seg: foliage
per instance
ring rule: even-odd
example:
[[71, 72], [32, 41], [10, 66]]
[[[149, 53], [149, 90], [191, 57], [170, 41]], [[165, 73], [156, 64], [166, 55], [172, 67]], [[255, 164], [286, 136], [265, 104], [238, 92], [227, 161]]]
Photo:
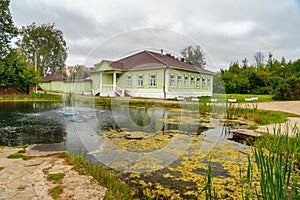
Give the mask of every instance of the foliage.
[[71, 78], [72, 80], [79, 79], [85, 79], [89, 77], [89, 72], [87, 68], [85, 66], [81, 65], [76, 65], [68, 78]]
[[9, 8], [10, 0], [1, 0], [0, 3], [0, 45], [0, 58], [2, 59], [6, 57], [10, 50], [10, 45], [11, 39], [17, 35], [17, 29], [13, 24], [13, 23]]
[[54, 24], [43, 24], [39, 26], [35, 23], [31, 23], [33, 24], [27, 26], [23, 26], [20, 31], [21, 39], [18, 40], [17, 44], [22, 52], [26, 57], [26, 58], [30, 63], [34, 64], [36, 58], [37, 63], [37, 67], [39, 71], [42, 76], [56, 71], [61, 70], [65, 67], [65, 63], [67, 56], [67, 48], [66, 41], [64, 40], [62, 31], [56, 28]]
[[17, 50], [13, 50], [2, 60], [0, 60], [0, 86], [12, 86], [16, 87], [20, 90], [27, 91], [29, 90], [29, 88], [34, 86], [38, 83], [39, 79], [39, 77], [33, 66], [29, 63], [25, 61], [25, 59]]
[[[246, 200], [253, 199], [272, 200], [295, 199], [299, 199], [299, 163], [297, 170], [297, 164], [299, 161], [299, 129], [293, 129], [294, 137], [289, 137], [288, 134], [282, 133], [280, 129], [274, 131], [276, 135], [271, 135], [267, 134], [261, 137], [257, 142], [256, 147], [253, 148], [251, 153], [248, 157], [248, 166], [246, 170], [240, 167], [240, 185], [242, 192], [240, 199]], [[204, 189], [206, 192], [206, 199], [212, 199], [212, 193], [216, 198], [217, 194], [214, 189], [215, 186], [212, 182], [212, 172], [209, 165], [207, 178], [210, 182], [206, 181], [206, 185]], [[244, 175], [244, 171], [246, 171], [246, 175]], [[238, 186], [235, 190], [239, 190]], [[256, 182], [257, 179], [259, 183]]]
[[222, 78], [222, 74], [220, 73], [216, 73], [213, 78], [213, 93], [218, 93], [225, 94], [225, 88], [224, 83]]
[[63, 158], [67, 156], [68, 161], [72, 163], [74, 166], [75, 170], [82, 174], [88, 174], [94, 177], [96, 181], [98, 181], [100, 184], [108, 189], [105, 195], [105, 199], [115, 199], [126, 200], [133, 199], [133, 195], [132, 192], [127, 184], [119, 180], [115, 173], [108, 169], [98, 164], [94, 164], [89, 162], [81, 155], [73, 155], [67, 154], [69, 155], [62, 154]]
[[260, 51], [255, 54], [256, 65], [254, 66], [248, 65], [247, 59], [244, 59], [241, 64], [237, 61], [230, 64], [229, 68], [227, 70], [221, 69], [220, 72], [216, 74], [214, 84], [214, 92], [221, 92], [223, 84], [227, 93], [254, 94], [273, 94], [276, 100], [300, 100], [300, 59], [293, 61], [286, 62], [284, 58], [281, 59], [281, 61], [274, 59], [272, 54], [270, 52], [266, 63], [263, 62], [264, 56]]
[[207, 177], [205, 179], [205, 185], [202, 191], [201, 190], [201, 194], [204, 190], [205, 192], [205, 199], [208, 200], [217, 200], [218, 198], [218, 196], [215, 188], [213, 188], [213, 176], [211, 166], [211, 157], [208, 165], [208, 170]]
[[196, 45], [197, 46], [188, 46], [182, 50], [181, 49], [181, 53], [183, 57], [184, 61], [193, 65], [196, 66], [204, 68], [206, 64], [205, 58], [204, 55], [205, 55], [203, 51], [200, 46]]
[[51, 197], [54, 199], [58, 199], [60, 194], [63, 192], [63, 186], [62, 185], [58, 185], [54, 187], [49, 191]]
[[7, 101], [11, 101], [18, 100], [18, 101], [22, 100], [27, 101], [31, 100], [34, 101], [61, 101], [62, 99], [61, 95], [56, 94], [38, 93], [30, 93], [32, 94], [24, 95], [3, 95], [0, 97], [0, 101], [3, 100]]
[[56, 174], [49, 174], [47, 177], [48, 181], [49, 180], [55, 181], [63, 179], [65, 175], [64, 173], [58, 173]]
[[22, 153], [15, 153], [10, 155], [6, 158], [14, 159], [17, 158], [22, 158], [23, 160], [27, 160], [31, 159], [31, 156], [27, 156]]
[[239, 103], [247, 102], [245, 100], [245, 98], [252, 97], [256, 97], [259, 99], [252, 102], [254, 103], [261, 102], [267, 102], [274, 101], [273, 99], [273, 95], [265, 94], [260, 95], [262, 94], [232, 94], [228, 93], [230, 94], [226, 94], [226, 100], [230, 98], [231, 97], [233, 97], [238, 100], [236, 101]]

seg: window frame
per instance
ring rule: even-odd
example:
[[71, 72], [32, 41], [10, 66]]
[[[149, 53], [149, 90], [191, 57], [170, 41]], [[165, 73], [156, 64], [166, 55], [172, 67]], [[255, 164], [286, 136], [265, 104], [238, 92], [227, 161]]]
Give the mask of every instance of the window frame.
[[186, 76], [184, 76], [184, 88], [189, 88], [189, 78], [186, 74]]
[[197, 77], [196, 80], [196, 87], [198, 90], [201, 86], [201, 84], [200, 77]]
[[190, 88], [195, 88], [195, 78], [196, 77], [192, 76], [190, 78]]
[[143, 74], [138, 74], [137, 77], [138, 75], [137, 84], [138, 82], [137, 87], [144, 87], [144, 80], [143, 82], [144, 78]]
[[[175, 75], [174, 74], [170, 74], [170, 86], [171, 88], [175, 88]], [[172, 77], [173, 77], [173, 78], [172, 79]]]
[[[126, 87], [132, 87], [132, 76], [131, 75], [127, 75], [126, 83]], [[129, 83], [130, 83], [130, 84], [129, 85]]]
[[207, 88], [210, 89], [211, 87], [210, 88], [211, 82], [211, 81], [209, 77], [207, 79]]
[[155, 73], [151, 73], [150, 75], [150, 79], [149, 86], [152, 87], [157, 87], [157, 75]]
[[[182, 75], [178, 75], [177, 78], [177, 88], [182, 88]], [[179, 83], [180, 83], [180, 84], [179, 85]]]
[[207, 78], [203, 77], [202, 80], [202, 89], [205, 89], [206, 87], [206, 80], [205, 79]]

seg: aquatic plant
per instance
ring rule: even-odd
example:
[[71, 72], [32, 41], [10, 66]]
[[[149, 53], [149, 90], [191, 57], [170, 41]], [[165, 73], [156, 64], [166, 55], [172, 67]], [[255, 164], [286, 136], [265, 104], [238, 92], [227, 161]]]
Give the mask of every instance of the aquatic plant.
[[213, 178], [212, 179], [213, 174], [212, 176], [211, 161], [211, 157], [208, 165], [208, 170], [207, 177], [205, 179], [205, 185], [203, 189], [200, 193], [203, 193], [201, 192], [205, 191], [205, 199], [208, 200], [217, 200], [218, 198], [218, 196], [215, 188], [213, 188], [212, 180]]
[[[300, 171], [299, 168], [299, 130], [293, 127], [294, 137], [290, 137], [287, 133], [283, 134], [280, 128], [276, 130], [276, 135], [266, 134], [260, 138], [252, 149], [252, 153], [248, 155], [248, 165], [246, 169], [239, 165], [240, 181], [240, 185], [236, 187], [237, 191], [240, 187], [242, 192], [240, 198], [244, 200], [254, 199], [273, 200], [296, 199], [300, 199], [299, 192], [300, 185], [298, 181]], [[207, 180], [204, 190], [210, 190], [206, 192], [206, 199], [211, 199], [212, 195], [216, 196], [214, 189], [216, 185], [212, 183], [211, 170], [209, 165], [208, 169]], [[208, 185], [209, 182], [212, 185]], [[218, 191], [219, 194], [222, 191]]]

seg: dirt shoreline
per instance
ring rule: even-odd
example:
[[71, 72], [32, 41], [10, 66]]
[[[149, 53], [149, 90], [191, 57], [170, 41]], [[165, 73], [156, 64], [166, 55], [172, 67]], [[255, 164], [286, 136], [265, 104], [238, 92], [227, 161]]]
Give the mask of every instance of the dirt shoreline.
[[[37, 199], [35, 200], [54, 199], [49, 195], [49, 191], [57, 185], [62, 185], [63, 189], [62, 193], [59, 195], [59, 199], [77, 199], [79, 200], [92, 199], [96, 200], [105, 198], [104, 197], [106, 189], [98, 184], [93, 178], [92, 176], [84, 175], [80, 175], [75, 171], [71, 165], [67, 163], [65, 159], [56, 155], [48, 156], [40, 156], [34, 157], [28, 160], [24, 160], [20, 158], [14, 159], [8, 159], [7, 156], [16, 153], [21, 149], [15, 148], [3, 147], [5, 148], [0, 148], [0, 200], [12, 199], [21, 200], [28, 200]], [[55, 174], [58, 173], [64, 173], [65, 175], [63, 179], [59, 181], [52, 181], [47, 179], [48, 174]]]
[[[255, 131], [262, 132], [267, 132], [271, 134], [278, 133], [279, 129], [282, 134], [287, 134], [290, 136], [294, 136], [294, 132], [293, 129], [297, 129], [300, 130], [300, 117], [289, 117], [287, 121], [284, 123], [278, 124], [274, 124], [259, 126], [257, 130]], [[273, 102], [264, 102], [256, 103], [258, 109], [265, 110], [270, 110], [286, 112], [295, 114], [300, 115], [300, 101], [277, 101]]]

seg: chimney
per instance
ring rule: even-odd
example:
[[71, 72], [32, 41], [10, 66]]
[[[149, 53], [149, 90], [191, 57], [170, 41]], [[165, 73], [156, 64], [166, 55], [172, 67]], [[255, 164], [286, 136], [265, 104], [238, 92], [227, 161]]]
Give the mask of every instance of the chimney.
[[161, 49], [161, 55], [163, 55], [163, 49]]

